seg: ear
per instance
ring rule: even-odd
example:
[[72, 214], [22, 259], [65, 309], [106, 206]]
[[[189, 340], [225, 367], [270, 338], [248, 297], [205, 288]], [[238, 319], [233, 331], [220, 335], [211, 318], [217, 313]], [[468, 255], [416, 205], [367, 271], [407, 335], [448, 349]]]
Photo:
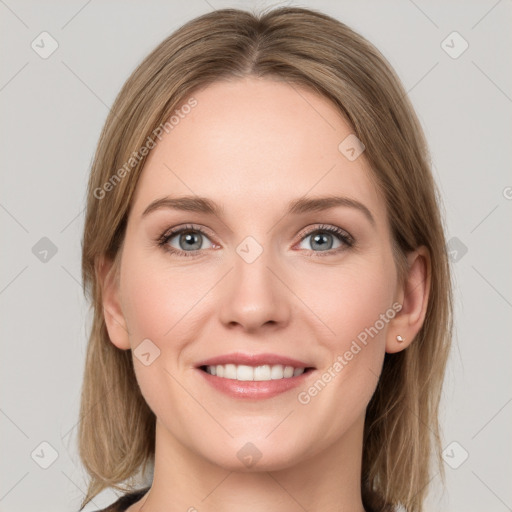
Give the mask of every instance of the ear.
[[[390, 323], [386, 343], [386, 353], [392, 353], [399, 352], [410, 345], [422, 327], [426, 314], [430, 289], [431, 275], [431, 264], [429, 251], [425, 246], [421, 246], [407, 255], [408, 272], [403, 283], [397, 291], [396, 301], [403, 306]], [[398, 341], [397, 336], [401, 337], [403, 341]]]
[[121, 307], [119, 285], [119, 263], [102, 256], [97, 262], [96, 267], [97, 278], [100, 284], [102, 292], [102, 298], [103, 312], [108, 333], [111, 342], [120, 349], [125, 350], [130, 349], [129, 333]]

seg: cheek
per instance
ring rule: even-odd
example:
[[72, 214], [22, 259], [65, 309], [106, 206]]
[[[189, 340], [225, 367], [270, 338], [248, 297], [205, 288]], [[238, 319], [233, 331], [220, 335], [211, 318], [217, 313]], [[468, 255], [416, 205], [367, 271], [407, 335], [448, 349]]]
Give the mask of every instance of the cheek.
[[[134, 368], [142, 392], [152, 410], [159, 410], [158, 402], [163, 398], [160, 390], [167, 389], [177, 401], [181, 388], [172, 377], [182, 373], [184, 368], [192, 363], [187, 351], [190, 345], [201, 336], [201, 329], [205, 322], [205, 316], [212, 307], [212, 289], [219, 278], [215, 272], [199, 273], [194, 265], [175, 267], [171, 267], [161, 255], [149, 255], [133, 247], [128, 250], [128, 244], [121, 271], [121, 291], [123, 311], [128, 327], [131, 347], [134, 357]], [[137, 357], [142, 350], [142, 346], [148, 348], [152, 362], [146, 367]]]
[[377, 338], [380, 334], [384, 335], [388, 324], [383, 318], [392, 314], [392, 305], [395, 288], [394, 264], [383, 261], [380, 265], [375, 261], [359, 262], [336, 269], [332, 268], [326, 273], [325, 269], [319, 269], [311, 272], [307, 282], [307, 286], [302, 293], [307, 299], [308, 306], [314, 311], [318, 311], [318, 315], [328, 329], [329, 335], [324, 338], [331, 341], [333, 348], [342, 349], [346, 343], [356, 338], [361, 334], [360, 338], [364, 340], [364, 333], [377, 324], [378, 335], [372, 328], [373, 338]]
[[[318, 349], [318, 354], [322, 353], [322, 367], [318, 369], [316, 380], [309, 381], [307, 385], [297, 390], [298, 413], [296, 418], [303, 418], [306, 425], [313, 416], [316, 420], [308, 426], [310, 438], [321, 438], [321, 446], [325, 447], [335, 442], [357, 422], [363, 418], [368, 404], [375, 391], [385, 355], [385, 337], [390, 321], [394, 316], [392, 304], [395, 287], [393, 265], [389, 266], [387, 261], [370, 258], [347, 261], [346, 265], [335, 268], [318, 267], [308, 274], [296, 295], [307, 298], [307, 307], [316, 313], [318, 318], [308, 314], [309, 327], [314, 326], [314, 334]], [[312, 452], [319, 448], [311, 445]]]
[[[194, 277], [192, 270], [183, 270], [169, 269], [159, 261], [151, 260], [146, 254], [126, 251], [128, 255], [123, 262], [121, 277], [122, 283], [123, 311], [127, 323], [133, 356], [135, 375], [142, 393], [149, 406], [158, 417], [165, 415], [171, 404], [180, 404], [180, 410], [184, 413], [172, 419], [175, 425], [194, 412], [194, 405], [180, 385], [183, 362], [183, 356], [190, 341], [198, 337], [194, 329], [198, 329], [202, 324], [199, 318], [204, 299], [212, 285]], [[139, 354], [150, 353], [146, 361]]]
[[145, 338], [151, 338], [157, 345], [164, 344], [177, 348], [176, 344], [182, 338], [183, 334], [194, 320], [201, 309], [200, 303], [205, 299], [213, 283], [203, 279], [198, 279], [198, 275], [193, 270], [193, 266], [180, 268], [168, 268], [160, 259], [150, 258], [142, 254], [139, 258], [135, 252], [131, 257], [127, 258], [122, 282], [123, 310], [129, 327], [132, 343], [132, 347]]
[[[318, 317], [322, 320], [322, 334], [316, 338], [327, 356], [319, 376], [321, 381], [314, 389], [306, 390], [301, 403], [315, 402], [317, 407], [331, 410], [332, 403], [337, 403], [340, 407], [334, 415], [339, 417], [336, 425], [348, 421], [347, 414], [356, 416], [361, 413], [371, 397], [377, 384], [385, 354], [385, 341], [390, 322], [396, 314], [392, 307], [395, 281], [393, 267], [386, 262], [381, 265], [373, 263], [364, 265], [348, 265], [341, 270], [337, 268], [325, 276], [325, 269], [318, 270], [318, 275], [310, 274], [307, 296], [310, 309], [318, 313]], [[324, 274], [324, 286], [318, 286], [320, 274]], [[316, 281], [316, 286], [311, 286]], [[306, 287], [302, 293], [306, 293]]]

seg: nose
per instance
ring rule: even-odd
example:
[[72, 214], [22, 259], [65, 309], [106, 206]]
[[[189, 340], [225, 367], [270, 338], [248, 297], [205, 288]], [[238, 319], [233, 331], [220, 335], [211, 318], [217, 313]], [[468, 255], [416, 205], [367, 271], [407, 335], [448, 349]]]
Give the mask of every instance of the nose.
[[227, 327], [232, 329], [237, 327], [248, 332], [253, 332], [273, 326], [273, 329], [285, 327], [289, 323], [292, 306], [293, 294], [285, 284], [287, 280], [283, 270], [271, 256], [270, 251], [263, 250], [262, 254], [254, 261], [248, 262], [235, 253], [233, 260], [234, 267], [224, 280], [223, 286], [219, 290], [219, 311], [220, 321]]

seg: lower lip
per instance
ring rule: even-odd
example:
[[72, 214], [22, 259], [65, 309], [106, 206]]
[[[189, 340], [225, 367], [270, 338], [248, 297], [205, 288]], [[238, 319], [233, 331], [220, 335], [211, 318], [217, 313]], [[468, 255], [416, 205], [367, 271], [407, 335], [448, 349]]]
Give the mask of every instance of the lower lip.
[[271, 398], [277, 395], [290, 390], [304, 383], [304, 381], [315, 370], [309, 370], [298, 376], [291, 377], [266, 381], [242, 381], [214, 376], [201, 369], [196, 370], [203, 375], [207, 382], [216, 389], [234, 398], [251, 399], [264, 399]]

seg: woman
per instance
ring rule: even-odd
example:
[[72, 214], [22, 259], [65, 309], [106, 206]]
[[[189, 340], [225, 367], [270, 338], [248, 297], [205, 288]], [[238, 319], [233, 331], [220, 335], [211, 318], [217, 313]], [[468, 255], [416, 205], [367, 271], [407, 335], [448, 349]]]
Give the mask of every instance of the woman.
[[421, 512], [435, 464], [443, 475], [437, 410], [452, 330], [451, 284], [437, 189], [432, 177], [423, 132], [399, 79], [382, 55], [367, 41], [340, 22], [316, 11], [299, 8], [281, 8], [259, 15], [233, 9], [218, 10], [188, 22], [158, 46], [130, 76], [116, 100], [101, 135], [90, 178], [83, 244], [83, 277], [94, 312], [84, 376], [79, 433], [79, 453], [91, 479], [83, 506], [108, 486], [129, 492], [105, 511], [173, 510], [386, 511], [401, 505], [408, 511]]

